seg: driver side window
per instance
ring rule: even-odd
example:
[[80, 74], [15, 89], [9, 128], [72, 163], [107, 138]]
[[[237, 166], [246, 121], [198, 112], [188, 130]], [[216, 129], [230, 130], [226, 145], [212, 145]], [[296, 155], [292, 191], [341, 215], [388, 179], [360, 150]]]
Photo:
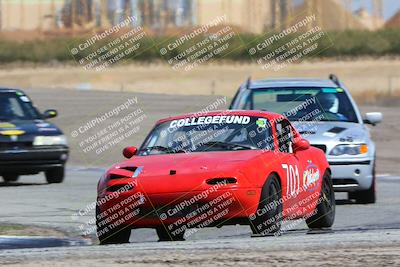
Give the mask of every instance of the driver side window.
[[292, 153], [293, 134], [292, 132], [290, 123], [286, 120], [284, 120], [276, 122], [275, 126], [276, 126], [277, 135], [279, 147], [279, 151], [285, 153]]
[[22, 109], [17, 99], [15, 98], [11, 98], [9, 99], [10, 105], [10, 106], [14, 114], [22, 118], [23, 116], [24, 118], [24, 114]]

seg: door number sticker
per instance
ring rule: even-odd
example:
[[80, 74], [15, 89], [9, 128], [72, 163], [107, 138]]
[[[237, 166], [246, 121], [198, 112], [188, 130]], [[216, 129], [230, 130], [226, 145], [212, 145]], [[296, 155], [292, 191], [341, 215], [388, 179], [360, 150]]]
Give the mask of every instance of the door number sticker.
[[286, 191], [287, 195], [295, 195], [299, 193], [300, 191], [300, 178], [299, 174], [298, 167], [299, 166], [295, 165], [282, 164], [282, 168], [286, 170], [286, 174], [287, 184]]

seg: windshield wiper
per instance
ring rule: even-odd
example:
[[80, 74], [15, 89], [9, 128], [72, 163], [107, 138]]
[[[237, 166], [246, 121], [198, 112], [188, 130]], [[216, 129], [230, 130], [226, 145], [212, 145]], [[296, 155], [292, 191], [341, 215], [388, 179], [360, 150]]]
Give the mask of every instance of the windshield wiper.
[[173, 153], [183, 153], [186, 151], [182, 150], [177, 150], [175, 149], [162, 146], [154, 146], [150, 147], [147, 147], [139, 151], [147, 151], [156, 150], [164, 152]]
[[235, 143], [224, 142], [220, 141], [211, 141], [205, 143], [201, 145], [204, 146], [211, 146], [209, 147], [215, 146], [230, 149], [256, 149], [255, 147], [243, 145]]
[[317, 121], [328, 122], [350, 122], [348, 120], [344, 120], [334, 119], [320, 119]]
[[141, 150], [142, 151], [144, 151], [157, 150], [165, 152], [163, 151], [169, 151], [171, 150], [167, 147], [161, 146], [153, 146], [151, 147], [147, 147]]

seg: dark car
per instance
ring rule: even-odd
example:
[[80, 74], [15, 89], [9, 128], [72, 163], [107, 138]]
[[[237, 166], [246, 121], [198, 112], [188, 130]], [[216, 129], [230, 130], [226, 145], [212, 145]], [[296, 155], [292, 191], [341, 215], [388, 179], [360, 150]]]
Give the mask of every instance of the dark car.
[[57, 110], [48, 110], [42, 113], [37, 110], [27, 95], [22, 90], [12, 89], [0, 88], [0, 174], [6, 182], [10, 182], [17, 181], [20, 175], [25, 175], [36, 174], [40, 172], [44, 172], [48, 183], [60, 183], [64, 180], [65, 164], [68, 158], [69, 151], [66, 138], [58, 127], [53, 124], [46, 121], [46, 119], [57, 117]]

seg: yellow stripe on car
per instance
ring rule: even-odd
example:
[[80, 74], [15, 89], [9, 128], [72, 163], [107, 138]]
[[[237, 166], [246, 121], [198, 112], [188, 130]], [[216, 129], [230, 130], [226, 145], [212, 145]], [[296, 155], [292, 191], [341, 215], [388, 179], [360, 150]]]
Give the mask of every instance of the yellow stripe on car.
[[0, 128], [14, 128], [17, 126], [11, 123], [0, 123]]
[[2, 135], [11, 136], [16, 136], [25, 134], [25, 131], [19, 130], [6, 130], [4, 131], [0, 131], [1, 136]]

